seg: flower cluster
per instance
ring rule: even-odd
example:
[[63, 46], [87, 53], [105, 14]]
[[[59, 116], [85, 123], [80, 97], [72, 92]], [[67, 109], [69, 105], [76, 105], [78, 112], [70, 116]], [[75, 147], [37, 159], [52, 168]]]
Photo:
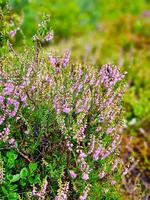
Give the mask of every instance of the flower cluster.
[[[39, 192], [36, 186], [33, 187], [32, 195], [41, 199], [45, 198], [48, 192], [55, 196], [55, 200], [64, 200], [68, 198], [72, 199], [76, 198], [83, 200], [90, 198], [90, 194], [93, 189], [92, 186], [98, 181], [109, 181], [112, 185], [116, 183], [112, 175], [117, 172], [118, 167], [121, 162], [119, 158], [119, 145], [121, 140], [120, 131], [122, 124], [121, 116], [122, 110], [122, 98], [126, 88], [124, 82], [125, 72], [123, 75], [118, 67], [110, 64], [103, 65], [100, 69], [93, 66], [69, 65], [70, 56], [70, 52], [66, 51], [62, 56], [57, 56], [51, 51], [47, 60], [44, 56], [39, 60], [39, 50], [40, 46], [36, 45], [35, 54], [33, 58], [27, 62], [25, 69], [16, 72], [16, 76], [12, 77], [9, 73], [0, 72], [0, 140], [7, 141], [10, 147], [14, 147], [14, 143], [20, 136], [15, 137], [15, 133], [11, 134], [11, 129], [15, 120], [13, 131], [17, 127], [21, 127], [18, 132], [23, 129], [25, 148], [31, 153], [30, 147], [32, 141], [39, 151], [42, 162], [42, 166], [44, 160], [46, 164], [44, 167], [49, 170], [47, 172], [48, 179], [45, 178]], [[45, 37], [46, 42], [53, 39], [53, 32], [49, 32]], [[19, 119], [20, 115], [24, 121], [29, 121], [22, 128]], [[48, 186], [48, 180], [54, 180], [54, 184]], [[60, 170], [59, 166], [61, 162], [63, 163]], [[38, 155], [35, 151], [32, 156]], [[55, 163], [52, 166], [48, 163]], [[63, 176], [59, 175], [63, 172]], [[59, 184], [54, 186], [57, 182]], [[38, 129], [38, 131], [33, 130]]]
[[120, 74], [118, 68], [115, 66], [111, 67], [113, 66], [109, 64], [108, 65], [104, 65], [106, 66], [104, 67], [100, 70], [101, 82], [101, 84], [105, 84], [103, 85], [107, 88], [114, 86], [118, 81], [123, 79], [124, 77], [124, 75]]
[[55, 200], [67, 200], [67, 197], [69, 189], [69, 182], [65, 182], [65, 183], [60, 182], [59, 184], [59, 188], [57, 192], [57, 197], [56, 195]]
[[1, 185], [4, 180], [4, 163], [2, 159], [1, 154], [0, 155], [0, 183]]
[[[53, 85], [54, 97], [53, 105], [57, 114], [57, 122], [64, 137], [66, 142], [66, 146], [73, 156], [76, 155], [76, 159], [73, 167], [70, 168], [70, 175], [72, 178], [72, 182], [75, 179], [81, 179], [86, 182], [90, 179], [90, 174], [94, 173], [96, 169], [99, 170], [98, 176], [101, 180], [109, 174], [107, 171], [107, 162], [99, 169], [96, 163], [105, 160], [109, 157], [114, 159], [114, 165], [110, 165], [113, 173], [119, 163], [118, 158], [119, 145], [121, 140], [120, 133], [121, 122], [120, 117], [122, 111], [121, 100], [122, 102], [122, 97], [126, 88], [122, 80], [124, 79], [126, 73], [121, 74], [119, 68], [113, 65], [108, 64], [103, 66], [100, 70], [87, 67], [86, 69], [80, 66], [74, 67], [71, 72], [66, 69], [59, 70], [59, 74], [54, 75], [56, 81]], [[90, 159], [94, 163], [93, 167], [90, 167]], [[66, 81], [66, 77], [70, 77], [68, 81]], [[83, 200], [87, 195], [86, 191]], [[55, 63], [51, 63], [53, 67]]]
[[86, 186], [82, 194], [79, 198], [79, 200], [86, 200], [88, 196], [88, 194], [90, 190], [91, 185], [90, 184]]
[[19, 26], [17, 29], [13, 30], [11, 30], [9, 34], [10, 34], [11, 37], [14, 37], [16, 35], [17, 31], [21, 30], [20, 29]]
[[31, 92], [33, 93], [34, 86], [32, 85], [31, 87], [31, 81], [30, 79], [33, 71], [32, 67], [29, 67], [26, 73], [22, 78], [22, 80], [18, 81], [16, 77], [16, 79], [14, 79], [10, 77], [6, 74], [1, 71], [0, 74], [0, 80], [1, 78], [0, 87], [0, 123], [1, 129], [0, 136], [0, 140], [7, 141], [8, 139], [8, 134], [9, 136], [11, 126], [10, 119], [15, 119], [16, 122], [18, 118], [17, 114], [19, 110], [20, 106], [26, 107], [27, 105], [27, 99], [28, 99]]
[[52, 30], [51, 32], [48, 33], [44, 38], [45, 41], [50, 41], [54, 38], [54, 34]]
[[9, 81], [5, 83], [4, 84], [1, 80], [1, 87], [0, 104], [1, 108], [0, 123], [1, 126], [0, 139], [1, 140], [5, 141], [8, 137], [10, 130], [10, 123], [9, 125], [8, 120], [9, 118], [13, 118], [15, 117], [19, 107], [19, 102], [15, 95], [15, 84], [13, 82]]
[[48, 185], [48, 182], [46, 178], [43, 180], [43, 182], [41, 188], [39, 192], [37, 192], [37, 188], [34, 186], [33, 188], [32, 195], [37, 197], [42, 200], [45, 199], [46, 190]]
[[54, 56], [51, 51], [49, 54], [49, 59], [50, 63], [55, 69], [58, 74], [60, 72], [62, 67], [66, 67], [66, 66], [68, 63], [70, 59], [70, 51], [66, 51], [62, 56], [63, 57]]

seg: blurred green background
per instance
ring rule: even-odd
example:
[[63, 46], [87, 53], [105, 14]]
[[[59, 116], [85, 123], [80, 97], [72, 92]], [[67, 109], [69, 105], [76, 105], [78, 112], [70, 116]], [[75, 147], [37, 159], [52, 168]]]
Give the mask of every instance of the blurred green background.
[[[149, 150], [150, 142], [150, 84], [149, 80], [150, 78], [150, 0], [94, 0], [14, 0], [10, 0], [9, 4], [11, 8], [9, 15], [5, 20], [8, 22], [1, 25], [5, 26], [9, 31], [19, 24], [20, 29], [17, 33], [15, 37], [11, 39], [15, 47], [18, 51], [22, 49], [22, 45], [28, 46], [28, 47], [32, 45], [32, 37], [35, 33], [42, 17], [44, 13], [51, 15], [51, 26], [55, 34], [54, 41], [44, 47], [46, 53], [48, 53], [51, 49], [60, 50], [68, 48], [72, 51], [72, 62], [80, 63], [89, 65], [92, 64], [97, 66], [107, 63], [113, 63], [121, 67], [128, 72], [128, 89], [125, 98], [125, 108], [126, 112], [125, 117], [126, 118], [125, 122], [126, 128], [124, 129], [123, 138], [124, 149], [140, 160], [137, 169], [144, 177], [150, 176], [150, 154]], [[150, 184], [149, 180], [140, 178], [140, 182], [143, 186], [142, 192], [145, 193], [148, 191], [146, 184]], [[17, 22], [8, 28], [11, 18]], [[132, 178], [133, 180], [132, 185], [137, 177], [133, 174]], [[1, 5], [5, 5], [6, 1], [1, 1]], [[125, 147], [130, 145], [130, 148]]]

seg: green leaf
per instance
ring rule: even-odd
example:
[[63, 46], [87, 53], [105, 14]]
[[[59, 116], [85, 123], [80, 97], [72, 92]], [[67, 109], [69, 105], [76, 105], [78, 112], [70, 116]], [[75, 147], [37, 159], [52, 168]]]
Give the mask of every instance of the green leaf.
[[28, 176], [28, 172], [27, 168], [23, 168], [20, 173], [20, 178], [23, 179]]
[[40, 174], [38, 174], [35, 176], [34, 183], [35, 184], [40, 183], [41, 179], [40, 181]]
[[2, 190], [5, 195], [9, 194], [8, 193], [8, 190], [3, 186], [2, 185]]
[[9, 195], [9, 200], [17, 200], [18, 198], [18, 194], [14, 192], [11, 192]]
[[12, 168], [15, 166], [15, 161], [14, 163], [15, 160], [8, 159], [7, 162], [7, 167], [11, 169]]
[[29, 179], [29, 181], [32, 185], [34, 182], [34, 181], [33, 177], [30, 176]]
[[30, 163], [29, 166], [30, 171], [32, 172], [36, 170], [37, 168], [37, 163]]
[[5, 179], [10, 181], [12, 179], [13, 175], [9, 174], [6, 174], [5, 177]]
[[8, 151], [6, 155], [7, 155], [7, 157], [11, 160], [15, 160], [17, 158], [17, 154], [12, 150]]
[[20, 183], [21, 183], [22, 186], [25, 186], [26, 184], [26, 180], [25, 179], [21, 179]]
[[11, 182], [15, 182], [19, 180], [20, 178], [20, 174], [16, 174], [16, 176], [15, 174], [11, 180]]

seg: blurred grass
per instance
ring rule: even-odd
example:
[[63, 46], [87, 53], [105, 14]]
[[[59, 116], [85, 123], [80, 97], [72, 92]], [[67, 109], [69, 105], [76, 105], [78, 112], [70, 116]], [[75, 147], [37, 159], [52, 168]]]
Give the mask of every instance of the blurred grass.
[[29, 43], [31, 37], [33, 36], [36, 31], [38, 22], [39, 22], [43, 13], [47, 13], [51, 15], [51, 22], [56, 34], [56, 40], [59, 40], [63, 38], [68, 38], [73, 35], [77, 36], [78, 35], [85, 35], [88, 31], [96, 29], [103, 20], [111, 21], [111, 23], [121, 16], [128, 14], [132, 14], [134, 16], [138, 15], [140, 12], [145, 10], [149, 8], [149, 1], [141, 0], [131, 0], [133, 1], [127, 0], [120, 1], [114, 0], [107, 0], [107, 2], [104, 0], [93, 0], [95, 1], [87, 0], [56, 0], [58, 1], [52, 0], [10, 0], [10, 4], [15, 12], [19, 14], [24, 16], [22, 27], [21, 27]]

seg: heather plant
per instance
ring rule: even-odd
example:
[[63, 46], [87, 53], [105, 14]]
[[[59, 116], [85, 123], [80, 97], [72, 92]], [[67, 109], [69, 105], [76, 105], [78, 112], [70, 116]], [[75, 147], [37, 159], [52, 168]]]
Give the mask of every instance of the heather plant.
[[14, 36], [18, 35], [18, 31], [21, 35], [22, 34], [22, 30], [21, 32], [20, 27], [22, 23], [22, 17], [21, 17], [16, 13], [13, 11], [10, 5], [8, 0], [1, 0], [0, 3], [0, 37], [0, 55], [1, 57], [5, 55], [2, 54], [6, 53], [7, 49], [7, 41], [10, 40], [14, 43], [15, 43], [16, 39], [16, 37]]
[[71, 54], [69, 50], [64, 51], [60, 55], [50, 50], [49, 55], [45, 55], [42, 46], [43, 42], [53, 40], [53, 32], [45, 28], [48, 21], [46, 16], [39, 26], [39, 29], [33, 38], [35, 44], [33, 49], [27, 50], [19, 54], [15, 51], [9, 41], [9, 47], [12, 53], [9, 57], [9, 62], [4, 61], [0, 71], [0, 103], [1, 107], [0, 112], [0, 146], [1, 150], [0, 165], [1, 183], [0, 195], [6, 199], [53, 199], [57, 200], [74, 199], [119, 199], [120, 195], [118, 187], [122, 173], [122, 163], [119, 152], [121, 137], [120, 131], [122, 126], [122, 98], [126, 87], [124, 79], [126, 73], [121, 73], [119, 68], [111, 64], [106, 64], [101, 67], [89, 66], [69, 63]]

